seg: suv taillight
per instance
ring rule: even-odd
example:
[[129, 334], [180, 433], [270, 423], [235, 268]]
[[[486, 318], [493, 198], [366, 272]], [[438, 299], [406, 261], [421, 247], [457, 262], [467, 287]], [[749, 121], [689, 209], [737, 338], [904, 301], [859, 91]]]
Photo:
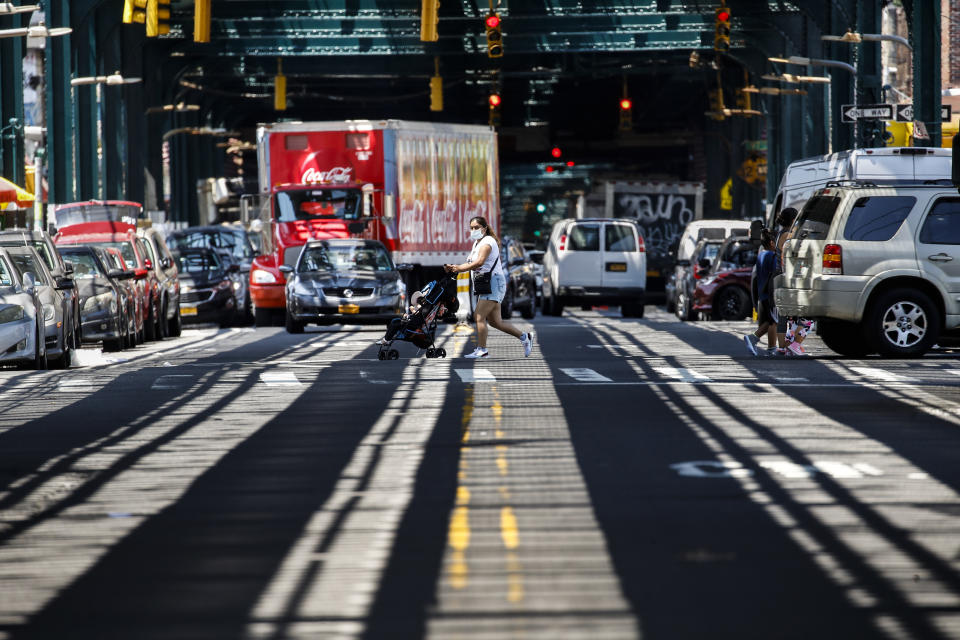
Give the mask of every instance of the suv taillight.
[[558, 250], [560, 251], [564, 251], [566, 247], [566, 243], [567, 237], [564, 233], [562, 236], [561, 234], [558, 244]]
[[645, 252], [645, 244], [642, 236], [638, 234], [638, 252], [642, 252], [641, 253]]
[[843, 271], [842, 254], [842, 249], [840, 245], [832, 244], [825, 245], [822, 262], [822, 273], [825, 275], [842, 275]]

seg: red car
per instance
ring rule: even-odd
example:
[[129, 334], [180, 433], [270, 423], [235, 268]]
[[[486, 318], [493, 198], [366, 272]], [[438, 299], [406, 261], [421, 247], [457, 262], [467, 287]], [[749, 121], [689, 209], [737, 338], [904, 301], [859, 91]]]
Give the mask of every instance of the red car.
[[699, 279], [694, 290], [692, 309], [703, 317], [724, 320], [740, 320], [750, 316], [752, 311], [751, 282], [753, 269], [757, 256], [757, 247], [752, 241], [741, 236], [733, 236], [724, 241], [712, 263], [708, 272]]
[[136, 221], [142, 212], [142, 205], [136, 202], [118, 201], [89, 201], [58, 206], [55, 213], [58, 231], [53, 241], [59, 245], [80, 244], [119, 250], [127, 268], [134, 271], [142, 317], [138, 320], [137, 325], [143, 324], [145, 340], [158, 340], [166, 336], [167, 324], [162, 316], [160, 285], [143, 239], [137, 235]]

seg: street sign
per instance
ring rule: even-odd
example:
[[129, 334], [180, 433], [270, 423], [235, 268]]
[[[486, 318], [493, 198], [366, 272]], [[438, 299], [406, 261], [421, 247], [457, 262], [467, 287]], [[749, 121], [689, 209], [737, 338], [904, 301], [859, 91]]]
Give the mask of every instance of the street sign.
[[842, 122], [847, 122], [852, 123], [861, 120], [892, 120], [894, 113], [894, 105], [890, 104], [870, 104], [868, 105], [843, 105], [841, 109]]
[[[914, 112], [912, 104], [898, 104], [893, 106], [895, 106], [897, 122], [910, 122], [914, 121]], [[952, 110], [951, 105], [941, 105], [941, 122], [950, 122], [952, 114]]]

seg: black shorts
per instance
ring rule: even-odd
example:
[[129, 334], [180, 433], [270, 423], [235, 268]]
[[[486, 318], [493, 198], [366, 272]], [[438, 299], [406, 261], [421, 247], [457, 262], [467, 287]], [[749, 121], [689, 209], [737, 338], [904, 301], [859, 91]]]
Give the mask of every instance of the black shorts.
[[757, 314], [758, 326], [760, 326], [766, 323], [776, 323], [776, 318], [773, 313], [774, 307], [769, 300], [763, 300], [758, 302]]

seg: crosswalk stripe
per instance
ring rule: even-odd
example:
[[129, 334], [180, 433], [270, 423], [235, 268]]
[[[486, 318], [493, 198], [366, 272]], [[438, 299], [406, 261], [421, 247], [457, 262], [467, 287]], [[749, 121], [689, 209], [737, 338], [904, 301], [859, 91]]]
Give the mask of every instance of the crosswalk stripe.
[[488, 369], [455, 369], [455, 371], [464, 383], [487, 382], [497, 382], [495, 377]]
[[63, 391], [87, 391], [93, 387], [93, 383], [90, 379], [84, 378], [70, 378], [66, 379], [63, 379], [58, 382], [58, 388]]
[[887, 382], [916, 382], [914, 378], [903, 376], [881, 369], [870, 367], [861, 367], [853, 366], [849, 368], [863, 377], [871, 378]]
[[293, 372], [285, 371], [269, 371], [261, 373], [259, 377], [261, 382], [269, 386], [302, 386], [302, 384]]
[[611, 379], [589, 368], [561, 368], [560, 371], [561, 371], [570, 377], [578, 381], [585, 382], [612, 382]]
[[687, 382], [709, 382], [711, 379], [695, 370], [687, 368], [663, 367], [654, 367], [655, 370], [662, 376]]

